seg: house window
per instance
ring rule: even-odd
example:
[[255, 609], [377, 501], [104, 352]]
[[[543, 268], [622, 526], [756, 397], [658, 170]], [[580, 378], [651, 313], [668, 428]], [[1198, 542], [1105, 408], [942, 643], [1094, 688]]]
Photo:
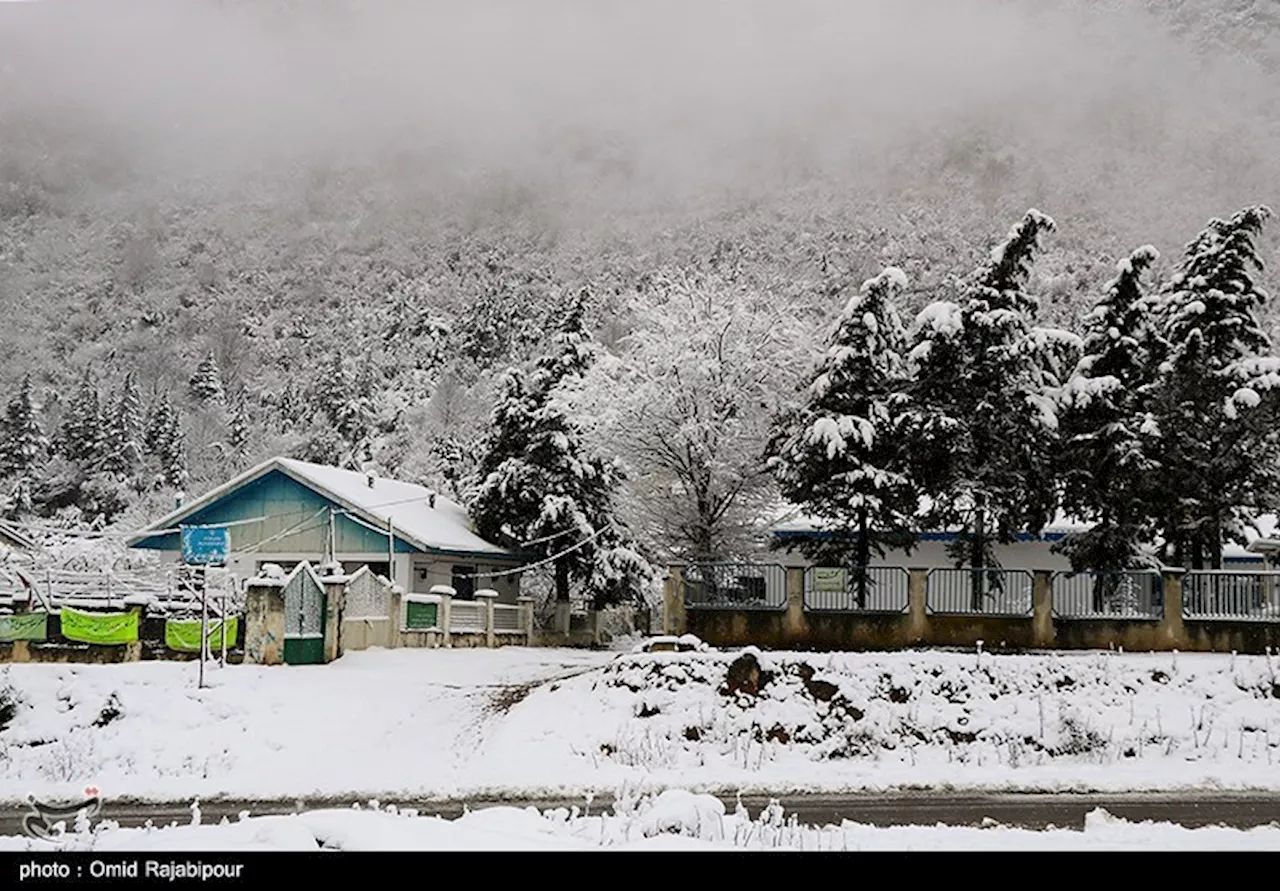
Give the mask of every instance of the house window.
[[342, 561], [343, 574], [352, 575], [365, 565], [367, 565], [372, 573], [386, 579], [390, 578], [389, 571], [389, 563], [385, 561], [378, 562], [350, 561]]
[[476, 589], [474, 577], [478, 568], [474, 565], [460, 565], [456, 564], [451, 566], [451, 585], [454, 589], [458, 598], [472, 600]]

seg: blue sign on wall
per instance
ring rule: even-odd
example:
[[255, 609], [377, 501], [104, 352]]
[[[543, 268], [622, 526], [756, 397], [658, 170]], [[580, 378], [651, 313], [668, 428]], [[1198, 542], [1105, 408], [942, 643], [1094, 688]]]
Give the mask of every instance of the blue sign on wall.
[[181, 537], [183, 561], [188, 564], [217, 565], [226, 563], [230, 550], [230, 529], [224, 526], [207, 526], [181, 527]]

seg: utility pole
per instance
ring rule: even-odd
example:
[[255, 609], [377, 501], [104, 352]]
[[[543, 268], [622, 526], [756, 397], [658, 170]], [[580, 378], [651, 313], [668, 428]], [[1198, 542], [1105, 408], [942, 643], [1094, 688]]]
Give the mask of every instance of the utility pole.
[[224, 668], [226, 664], [227, 642], [227, 597], [226, 584], [224, 579], [221, 595], [221, 643], [220, 666]]
[[205, 664], [208, 654], [208, 614], [207, 591], [207, 564], [201, 586], [201, 636], [200, 661], [198, 687], [204, 689]]
[[395, 582], [395, 568], [394, 537], [393, 522], [389, 517], [387, 522], [388, 526], [388, 568], [389, 580]]

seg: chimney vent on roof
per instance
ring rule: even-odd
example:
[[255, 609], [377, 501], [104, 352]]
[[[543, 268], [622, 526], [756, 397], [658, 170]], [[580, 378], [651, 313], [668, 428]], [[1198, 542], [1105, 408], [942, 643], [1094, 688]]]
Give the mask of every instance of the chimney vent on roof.
[[431, 492], [428, 497], [428, 502], [431, 509], [435, 509], [436, 498], [436, 494], [433, 492]]
[[369, 469], [366, 473], [366, 478], [367, 484], [369, 488], [373, 488], [375, 483], [375, 477], [374, 473]]

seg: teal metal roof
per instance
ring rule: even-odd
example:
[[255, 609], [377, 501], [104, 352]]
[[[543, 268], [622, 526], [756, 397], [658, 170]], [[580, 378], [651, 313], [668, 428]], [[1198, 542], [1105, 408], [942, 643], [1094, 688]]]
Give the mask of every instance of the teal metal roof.
[[472, 557], [513, 558], [518, 555], [477, 536], [463, 506], [422, 486], [284, 458], [272, 458], [163, 517], [127, 540], [132, 548], [178, 550], [180, 525], [232, 524], [232, 549], [238, 551], [272, 538], [277, 550], [313, 550], [328, 532], [331, 511], [336, 553], [386, 553], [389, 532], [397, 553], [418, 552]]

